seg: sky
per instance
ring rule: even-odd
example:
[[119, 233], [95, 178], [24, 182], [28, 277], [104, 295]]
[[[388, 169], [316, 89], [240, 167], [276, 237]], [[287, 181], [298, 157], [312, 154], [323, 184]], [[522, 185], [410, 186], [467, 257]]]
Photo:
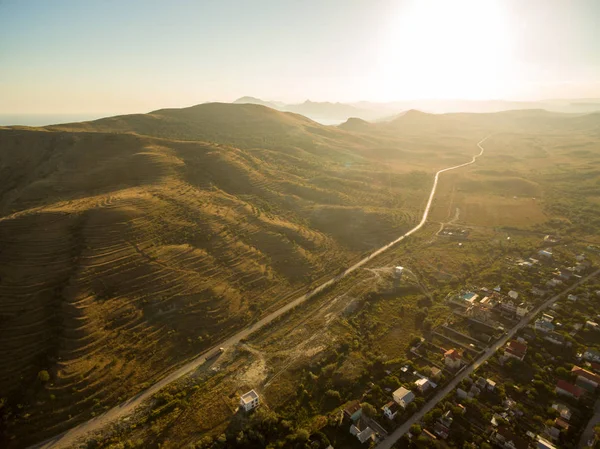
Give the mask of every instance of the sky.
[[194, 0], [0, 0], [0, 114], [80, 114], [145, 112], [164, 107], [182, 107], [209, 101], [232, 101], [244, 95], [287, 102], [318, 101], [350, 102], [363, 100], [382, 102], [421, 99], [497, 99], [600, 98], [600, 0]]

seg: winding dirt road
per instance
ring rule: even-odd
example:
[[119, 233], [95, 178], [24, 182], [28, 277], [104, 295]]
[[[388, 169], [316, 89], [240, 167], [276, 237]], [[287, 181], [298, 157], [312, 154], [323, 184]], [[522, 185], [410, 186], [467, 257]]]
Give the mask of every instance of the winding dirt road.
[[102, 414], [63, 433], [31, 447], [32, 448], [63, 448], [71, 446], [91, 432], [99, 431], [106, 426], [133, 413], [135, 409], [167, 385], [189, 374], [205, 363], [205, 356], [221, 347], [227, 348], [234, 346], [254, 332], [269, 324], [292, 309], [329, 288], [376, 257], [402, 241], [407, 237], [420, 230], [426, 223], [436, 191], [440, 174], [473, 164], [485, 152], [482, 144], [489, 136], [476, 143], [481, 152], [472, 157], [471, 161], [458, 165], [439, 170], [435, 175], [433, 184], [421, 221], [413, 228], [395, 240], [380, 248], [333, 278], [325, 282], [311, 291], [295, 299], [289, 303], [240, 331], [214, 347], [204, 352], [171, 373], [134, 397]]

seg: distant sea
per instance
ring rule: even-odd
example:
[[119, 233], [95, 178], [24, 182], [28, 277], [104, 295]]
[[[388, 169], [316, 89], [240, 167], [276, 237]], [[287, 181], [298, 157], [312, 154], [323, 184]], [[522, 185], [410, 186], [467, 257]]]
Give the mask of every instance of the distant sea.
[[27, 126], [41, 126], [77, 122], [92, 120], [114, 115], [110, 113], [98, 113], [94, 114], [0, 114], [0, 126], [20, 125]]

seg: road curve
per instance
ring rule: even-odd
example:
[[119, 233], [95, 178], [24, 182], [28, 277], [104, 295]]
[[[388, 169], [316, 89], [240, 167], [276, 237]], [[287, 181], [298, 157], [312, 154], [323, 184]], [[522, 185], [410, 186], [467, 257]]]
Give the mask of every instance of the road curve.
[[534, 309], [520, 320], [507, 334], [491, 346], [473, 363], [465, 368], [433, 397], [418, 411], [392, 433], [376, 446], [376, 449], [391, 449], [394, 443], [409, 431], [410, 427], [421, 420], [425, 414], [432, 410], [435, 406], [455, 388], [459, 385], [462, 380], [468, 376], [495, 353], [500, 348], [506, 344], [508, 340], [513, 338], [515, 334], [529, 323], [538, 313], [551, 305], [563, 296], [588, 280], [600, 274], [600, 268], [560, 293], [552, 297]]
[[473, 164], [484, 151], [482, 144], [489, 136], [476, 143], [481, 152], [472, 157], [471, 161], [451, 167], [439, 170], [435, 175], [433, 184], [421, 221], [413, 228], [395, 240], [380, 248], [333, 278], [294, 300], [240, 331], [214, 347], [202, 353], [134, 397], [102, 414], [71, 429], [59, 435], [32, 446], [32, 448], [54, 449], [68, 447], [90, 432], [97, 431], [111, 423], [132, 413], [135, 409], [167, 385], [195, 370], [205, 362], [206, 354], [210, 353], [220, 347], [232, 347], [253, 333], [307, 300], [317, 295], [358, 269], [375, 257], [386, 251], [423, 227], [427, 220], [437, 187], [439, 175], [443, 173]]

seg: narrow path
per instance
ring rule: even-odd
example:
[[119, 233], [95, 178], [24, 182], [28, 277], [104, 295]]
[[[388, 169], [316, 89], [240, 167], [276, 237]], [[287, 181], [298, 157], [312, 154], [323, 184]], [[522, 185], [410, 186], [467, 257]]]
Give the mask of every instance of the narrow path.
[[426, 223], [436, 191], [440, 174], [473, 164], [484, 152], [484, 147], [481, 145], [489, 136], [477, 143], [480, 152], [472, 157], [471, 161], [458, 165], [439, 170], [435, 175], [433, 184], [421, 221], [413, 228], [403, 235], [372, 253], [333, 278], [325, 282], [316, 288], [297, 298], [282, 307], [243, 329], [226, 340], [202, 353], [134, 397], [102, 414], [71, 429], [57, 436], [30, 447], [33, 448], [61, 448], [70, 446], [90, 432], [97, 431], [122, 418], [133, 413], [135, 409], [167, 385], [192, 372], [205, 363], [206, 354], [210, 353], [220, 347], [230, 347], [234, 346], [254, 332], [269, 324], [292, 309], [322, 292], [400, 242], [422, 228]]
[[528, 324], [540, 311], [544, 310], [566, 294], [600, 273], [600, 268], [594, 272], [571, 286], [562, 292], [549, 299], [534, 309], [528, 314], [503, 337], [491, 346], [472, 364], [464, 368], [457, 376], [431, 399], [417, 412], [385, 439], [376, 446], [376, 449], [391, 449], [395, 442], [408, 432], [411, 426], [421, 420], [425, 414], [432, 410], [435, 406], [459, 385], [462, 380], [468, 376], [493, 355], [496, 351], [507, 343], [517, 332]]

